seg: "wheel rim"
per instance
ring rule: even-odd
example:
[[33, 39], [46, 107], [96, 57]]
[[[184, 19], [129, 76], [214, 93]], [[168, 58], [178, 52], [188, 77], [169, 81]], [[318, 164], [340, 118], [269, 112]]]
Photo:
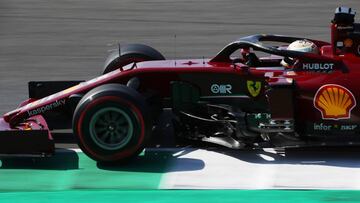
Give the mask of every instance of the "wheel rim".
[[130, 141], [133, 134], [134, 126], [133, 128], [133, 123], [130, 118], [128, 114], [122, 110], [118, 108], [112, 107], [107, 107], [109, 108], [104, 108], [96, 112], [91, 119], [90, 124], [90, 130], [89, 128], [90, 135], [93, 141], [100, 147], [107, 150], [115, 150], [123, 148]]

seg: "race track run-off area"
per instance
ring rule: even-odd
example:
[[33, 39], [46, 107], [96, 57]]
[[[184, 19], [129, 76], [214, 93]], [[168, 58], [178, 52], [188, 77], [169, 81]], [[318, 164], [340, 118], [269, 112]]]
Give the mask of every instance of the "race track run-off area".
[[49, 199], [53, 202], [61, 202], [66, 200], [80, 202], [91, 202], [114, 201], [120, 198], [122, 202], [182, 202], [186, 201], [195, 202], [233, 202], [240, 198], [242, 202], [284, 202], [295, 201], [318, 202], [358, 202], [360, 198], [360, 192], [356, 191], [360, 188], [359, 156], [360, 152], [356, 150], [349, 152], [334, 150], [313, 149], [309, 151], [294, 151], [286, 152], [272, 149], [241, 151], [186, 148], [171, 149], [147, 149], [138, 157], [128, 164], [110, 165], [99, 164], [89, 158], [77, 149], [58, 149], [55, 156], [43, 159], [5, 159], [1, 160], [0, 179], [0, 202], [45, 202]]
[[[235, 0], [101, 0], [58, 0], [54, 1], [32, 0], [0, 0], [0, 114], [11, 111], [28, 97], [28, 81], [81, 80], [88, 80], [101, 75], [104, 62], [110, 50], [118, 49], [118, 44], [141, 43], [149, 45], [160, 51], [167, 59], [202, 58], [213, 57], [227, 44], [241, 37], [256, 34], [268, 33], [310, 38], [330, 41], [330, 25], [336, 6], [350, 6], [358, 11], [355, 21], [360, 22], [360, 0], [345, 0], [340, 2], [336, 0], [317, 1], [305, 0], [259, 0], [255, 1]], [[294, 150], [267, 149], [261, 150], [231, 150], [220, 148], [181, 148], [147, 149], [138, 157], [128, 164], [108, 165], [96, 163], [72, 145], [59, 147], [53, 157], [45, 158], [0, 158], [0, 203], [31, 203], [74, 202], [78, 203], [109, 202], [134, 203], [138, 202], [161, 203], [186, 203], [190, 202], [211, 203], [243, 202], [280, 203], [298, 202], [315, 203], [356, 203], [360, 202], [360, 151], [357, 147], [304, 149]]]

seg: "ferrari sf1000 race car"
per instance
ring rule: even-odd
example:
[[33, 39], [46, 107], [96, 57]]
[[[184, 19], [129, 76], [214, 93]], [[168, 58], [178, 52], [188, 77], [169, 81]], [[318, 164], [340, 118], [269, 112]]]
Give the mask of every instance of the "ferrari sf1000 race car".
[[214, 57], [209, 59], [166, 60], [162, 54], [149, 46], [137, 44], [124, 45], [110, 55], [106, 61], [102, 75], [88, 81], [37, 81], [29, 83], [29, 99], [21, 103], [18, 108], [7, 113], [0, 119], [0, 154], [8, 156], [47, 156], [54, 153], [54, 142], [49, 130], [59, 128], [71, 128], [80, 148], [92, 159], [102, 162], [116, 162], [126, 160], [139, 154], [152, 139], [152, 131], [164, 109], [172, 111], [175, 140], [188, 140], [192, 142], [208, 142], [234, 149], [265, 147], [285, 147], [323, 145], [343, 145], [360, 144], [360, 108], [357, 104], [360, 94], [360, 24], [353, 23], [355, 14], [350, 8], [338, 7], [331, 25], [331, 42], [276, 35], [255, 35], [242, 38], [230, 43]]

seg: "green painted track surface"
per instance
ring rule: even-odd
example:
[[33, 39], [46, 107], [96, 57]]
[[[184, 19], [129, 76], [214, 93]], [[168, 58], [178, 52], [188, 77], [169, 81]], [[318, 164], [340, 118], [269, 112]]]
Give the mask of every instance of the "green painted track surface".
[[[277, 203], [300, 202], [312, 203], [329, 202], [360, 202], [360, 191], [340, 190], [158, 190], [163, 173], [172, 172], [169, 166], [174, 161], [175, 157], [173, 153], [164, 151], [156, 152], [147, 152], [142, 154], [130, 164], [114, 166], [100, 165], [93, 161], [83, 154], [65, 150], [48, 159], [22, 159], [2, 160], [0, 171], [0, 203], [7, 202], [25, 203], [42, 202], [46, 203], [59, 202], [75, 202], [79, 203], [106, 202], [129, 202], [134, 203], [138, 202], [177, 203], [199, 202], [210, 203], [244, 202], [248, 203], [257, 202]], [[191, 159], [184, 159], [184, 163], [195, 161]]]
[[187, 203], [191, 202], [206, 203], [213, 203], [242, 202], [251, 203], [255, 202], [278, 203], [300, 202], [313, 203], [323, 203], [327, 202], [336, 203], [344, 202], [351, 203], [360, 202], [360, 192], [356, 191], [303, 191], [269, 190], [75, 190], [71, 191], [45, 192], [12, 192], [0, 194], [0, 202], [10, 202], [25, 203], [42, 202], [46, 203], [55, 202], [66, 202], [66, 201], [79, 203], [84, 202], [88, 203], [97, 202], [129, 202], [134, 203], [138, 202], [161, 203]]
[[[165, 152], [157, 153], [150, 153], [142, 154], [132, 162], [126, 165], [110, 166], [98, 164], [82, 153], [77, 153], [69, 150], [61, 153], [57, 153], [54, 157], [43, 159], [18, 159], [2, 160], [0, 171], [0, 192], [23, 191], [53, 191], [79, 189], [157, 189], [163, 173], [166, 171], [167, 165], [171, 158], [169, 154]], [[24, 193], [30, 195], [31, 193]]]

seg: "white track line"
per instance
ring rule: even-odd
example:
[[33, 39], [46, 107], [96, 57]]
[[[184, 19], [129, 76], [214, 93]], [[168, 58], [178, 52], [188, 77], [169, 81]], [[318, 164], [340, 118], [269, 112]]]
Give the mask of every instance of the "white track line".
[[[174, 161], [169, 169], [169, 173], [165, 174], [161, 184], [161, 188], [168, 189], [360, 189], [360, 168], [350, 162], [355, 160], [330, 160], [326, 158], [326, 161], [322, 160], [317, 160], [303, 161], [301, 156], [294, 159], [290, 158], [285, 158], [281, 155], [273, 154], [269, 154], [272, 150], [266, 152], [244, 151], [238, 152], [238, 154], [233, 152], [229, 155], [222, 153], [212, 151], [200, 150], [195, 150], [178, 157]], [[204, 166], [198, 170], [188, 170], [187, 162]]]
[[[163, 176], [160, 188], [165, 189], [334, 189], [338, 190], [355, 189], [360, 189], [360, 156], [358, 159], [356, 154], [351, 157], [342, 157], [334, 159], [326, 156], [318, 158], [313, 158], [301, 155], [293, 157], [287, 157], [283, 154], [279, 154], [273, 149], [265, 149], [262, 151], [224, 151], [222, 152], [209, 150], [189, 148], [151, 148], [146, 151], [171, 152], [174, 158], [170, 161], [167, 171]], [[80, 149], [72, 148], [74, 149], [57, 149], [56, 153], [65, 153], [69, 150], [81, 153]]]

